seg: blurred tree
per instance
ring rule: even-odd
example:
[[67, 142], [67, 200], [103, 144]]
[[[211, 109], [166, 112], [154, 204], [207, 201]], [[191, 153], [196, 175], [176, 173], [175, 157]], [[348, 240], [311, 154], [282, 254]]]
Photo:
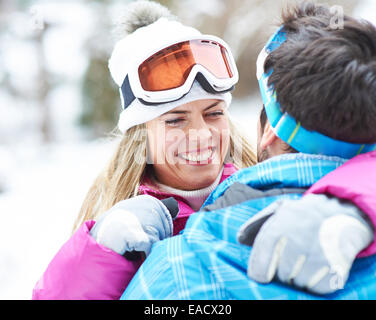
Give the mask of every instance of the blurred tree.
[[94, 20], [92, 33], [89, 37], [85, 47], [89, 59], [88, 66], [83, 78], [82, 85], [82, 112], [79, 121], [81, 125], [85, 126], [93, 137], [97, 136], [110, 131], [115, 127], [120, 109], [120, 100], [118, 96], [118, 90], [112, 80], [108, 68], [108, 59], [112, 48], [111, 37], [111, 21], [109, 11], [111, 5], [115, 1], [105, 0], [98, 0], [94, 1], [86, 1], [88, 8], [92, 11]]
[[112, 130], [116, 124], [120, 110], [120, 105], [119, 92], [110, 75], [107, 64], [107, 60], [95, 57], [91, 57], [88, 68], [84, 76], [83, 85], [83, 98], [82, 113], [80, 119], [81, 124], [92, 129], [92, 134], [96, 136]]
[[[44, 40], [49, 29], [53, 24], [44, 21], [39, 12], [33, 11], [30, 5], [34, 2], [25, 0], [13, 1], [2, 0], [0, 3], [0, 26], [6, 26], [0, 30], [7, 33], [16, 40], [20, 40], [31, 43], [35, 49], [36, 57], [35, 64], [38, 70], [36, 78], [32, 81], [23, 87], [17, 86], [11, 81], [12, 75], [6, 72], [2, 82], [2, 87], [6, 89], [9, 94], [16, 100], [21, 100], [33, 102], [39, 109], [37, 113], [39, 123], [37, 124], [42, 142], [47, 143], [52, 140], [50, 109], [47, 99], [49, 92], [53, 89], [52, 76], [47, 68], [46, 58], [44, 52]], [[23, 17], [25, 25], [30, 29], [23, 34], [15, 32], [13, 28], [17, 21], [17, 14]], [[12, 21], [12, 17], [16, 17], [15, 21]]]
[[47, 97], [53, 86], [51, 82], [51, 77], [47, 68], [46, 67], [46, 60], [44, 52], [44, 48], [43, 44], [44, 38], [49, 27], [48, 23], [44, 23], [43, 27], [35, 33], [34, 39], [37, 55], [39, 69], [38, 76], [36, 83], [36, 93], [35, 98], [40, 110], [39, 114], [40, 116], [40, 122], [39, 126], [43, 141], [45, 143], [51, 142], [52, 138], [50, 107], [47, 101]]

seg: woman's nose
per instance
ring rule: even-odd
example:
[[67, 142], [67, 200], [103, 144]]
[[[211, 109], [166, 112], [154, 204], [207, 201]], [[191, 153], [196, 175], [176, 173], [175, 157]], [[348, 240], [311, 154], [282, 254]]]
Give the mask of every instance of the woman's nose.
[[213, 135], [210, 126], [201, 118], [202, 119], [197, 119], [193, 122], [188, 131], [188, 135], [190, 143], [196, 143], [198, 147], [202, 147], [209, 144], [211, 141]]

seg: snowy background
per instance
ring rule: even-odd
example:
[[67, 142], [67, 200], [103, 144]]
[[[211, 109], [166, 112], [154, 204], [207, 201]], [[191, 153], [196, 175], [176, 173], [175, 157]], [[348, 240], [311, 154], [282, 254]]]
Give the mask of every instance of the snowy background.
[[[101, 17], [103, 25], [110, 25], [125, 1], [6, 1], [0, 1], [0, 27], [6, 26], [6, 32], [0, 32], [0, 166], [0, 299], [30, 299], [33, 287], [56, 252], [70, 235], [73, 223], [86, 193], [93, 180], [109, 159], [114, 149], [114, 143], [105, 138], [108, 126], [94, 129], [76, 120], [81, 117], [84, 91], [82, 85], [93, 58], [107, 57], [114, 41], [97, 31], [98, 14], [104, 4], [108, 8], [106, 18]], [[235, 120], [251, 138], [255, 142], [257, 113], [261, 104], [259, 96], [253, 93], [235, 95], [230, 112]], [[177, 11], [182, 10], [185, 22], [201, 26], [205, 11], [217, 16], [223, 13], [223, 1], [206, 1], [206, 6], [197, 6], [197, 1], [180, 1], [180, 9], [171, 1], [165, 2]], [[367, 19], [376, 23], [376, 1], [372, 0], [354, 1], [353, 15]], [[105, 49], [95, 44], [93, 39], [102, 39]], [[225, 29], [217, 35], [232, 39]], [[38, 85], [44, 81], [48, 84], [46, 93]], [[238, 23], [238, 30], [232, 28], [235, 35], [243, 25]], [[233, 46], [240, 45], [233, 41]]]

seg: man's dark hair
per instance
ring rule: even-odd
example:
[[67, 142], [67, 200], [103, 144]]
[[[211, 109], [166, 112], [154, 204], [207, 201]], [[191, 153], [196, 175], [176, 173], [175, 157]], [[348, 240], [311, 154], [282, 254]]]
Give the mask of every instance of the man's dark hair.
[[376, 28], [369, 22], [344, 16], [344, 28], [336, 29], [331, 28], [332, 15], [329, 7], [308, 1], [287, 9], [282, 16], [284, 28], [287, 33], [287, 41], [269, 55], [265, 62], [265, 70], [274, 69], [268, 84], [274, 86], [277, 94], [277, 98], [283, 110], [300, 122], [306, 129], [320, 132], [335, 139], [356, 143], [367, 143], [376, 142]]

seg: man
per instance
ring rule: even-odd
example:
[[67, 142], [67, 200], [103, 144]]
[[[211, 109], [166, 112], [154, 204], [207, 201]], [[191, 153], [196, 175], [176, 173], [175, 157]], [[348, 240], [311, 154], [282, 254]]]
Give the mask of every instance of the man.
[[[191, 216], [182, 235], [156, 243], [151, 253], [123, 295], [123, 299], [308, 299], [321, 298], [317, 294], [327, 294], [324, 298], [363, 299], [376, 298], [376, 284], [373, 278], [376, 271], [376, 258], [357, 259], [353, 266], [354, 257], [372, 253], [369, 249], [374, 238], [372, 222], [376, 212], [376, 205], [372, 195], [376, 179], [375, 152], [356, 157], [362, 152], [375, 150], [376, 135], [374, 123], [376, 119], [376, 27], [344, 16], [344, 29], [334, 30], [330, 28], [331, 15], [327, 7], [310, 3], [305, 3], [284, 13], [282, 27], [275, 33], [259, 56], [257, 73], [264, 104], [259, 123], [258, 154], [260, 164], [240, 171], [223, 182], [208, 198], [201, 211]], [[352, 201], [358, 206], [328, 196], [312, 194], [321, 191], [320, 182], [329, 180], [326, 193]], [[365, 187], [365, 179], [358, 175], [365, 166], [369, 169], [367, 173], [370, 183]], [[336, 181], [331, 173], [339, 166]], [[356, 175], [349, 182], [349, 171]], [[306, 205], [306, 211], [301, 213], [302, 203]], [[348, 278], [351, 266], [353, 276]], [[315, 188], [310, 187], [321, 179]], [[344, 165], [348, 158], [354, 158]]]

